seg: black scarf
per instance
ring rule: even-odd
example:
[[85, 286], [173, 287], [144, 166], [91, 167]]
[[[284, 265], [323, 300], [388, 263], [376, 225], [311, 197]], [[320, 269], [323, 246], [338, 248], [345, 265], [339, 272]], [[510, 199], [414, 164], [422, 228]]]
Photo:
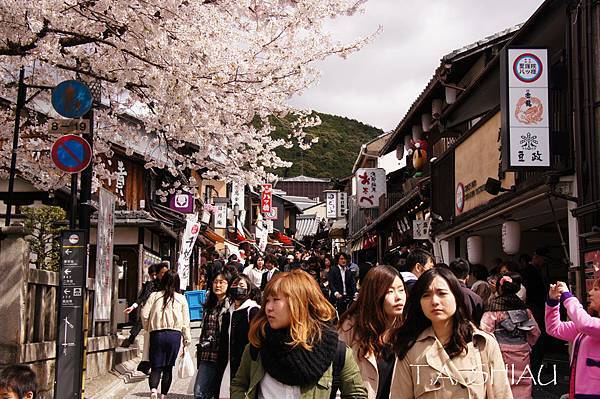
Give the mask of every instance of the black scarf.
[[319, 380], [332, 363], [336, 353], [338, 340], [338, 333], [326, 326], [323, 327], [321, 341], [312, 344], [312, 350], [307, 350], [300, 346], [293, 348], [287, 343], [291, 342], [290, 329], [282, 329], [274, 330], [267, 324], [262, 346], [260, 351], [263, 367], [268, 374], [281, 383], [292, 386], [302, 386], [314, 384]]
[[525, 303], [515, 294], [510, 295], [501, 296], [494, 298], [490, 301], [486, 310], [491, 311], [505, 311], [525, 309], [527, 308]]

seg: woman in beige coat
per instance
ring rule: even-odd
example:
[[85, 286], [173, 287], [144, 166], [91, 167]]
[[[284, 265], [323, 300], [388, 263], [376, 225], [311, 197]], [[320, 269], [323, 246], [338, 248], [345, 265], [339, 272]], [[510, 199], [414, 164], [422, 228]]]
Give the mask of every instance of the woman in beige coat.
[[498, 344], [492, 335], [477, 329], [468, 319], [459, 282], [448, 268], [438, 267], [425, 272], [413, 287], [404, 312], [405, 318], [403, 325], [394, 332], [393, 347], [398, 357], [391, 386], [391, 399], [513, 399], [504, 363]]
[[338, 328], [339, 338], [352, 348], [354, 356], [367, 390], [369, 399], [389, 398], [390, 386], [395, 357], [389, 345], [390, 332], [393, 327], [398, 327], [402, 320], [402, 313], [406, 300], [406, 293], [404, 283], [399, 273], [393, 268], [389, 266], [379, 266], [370, 270], [362, 280], [358, 298], [342, 316]]

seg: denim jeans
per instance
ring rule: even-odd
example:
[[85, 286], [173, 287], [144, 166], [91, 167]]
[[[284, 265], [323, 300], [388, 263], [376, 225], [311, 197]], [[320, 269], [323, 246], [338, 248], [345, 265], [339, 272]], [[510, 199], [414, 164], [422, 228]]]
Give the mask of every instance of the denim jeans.
[[194, 395], [195, 399], [217, 399], [220, 387], [220, 379], [218, 373], [217, 364], [214, 362], [204, 361], [200, 361], [194, 387]]

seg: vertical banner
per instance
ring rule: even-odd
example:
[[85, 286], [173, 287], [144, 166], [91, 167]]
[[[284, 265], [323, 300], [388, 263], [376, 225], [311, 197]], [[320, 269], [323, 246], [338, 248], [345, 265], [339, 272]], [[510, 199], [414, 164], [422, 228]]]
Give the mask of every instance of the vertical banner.
[[62, 233], [61, 240], [61, 257], [59, 289], [58, 330], [56, 342], [56, 359], [54, 393], [54, 398], [59, 399], [65, 398], [78, 399], [82, 398], [82, 378], [84, 346], [83, 333], [83, 322], [84, 302], [87, 272], [86, 262], [87, 256], [87, 242], [84, 230], [70, 230]]
[[261, 187], [261, 200], [260, 209], [261, 213], [269, 213], [271, 212], [272, 204], [272, 185], [270, 184], [262, 184]]
[[348, 196], [346, 192], [339, 192], [338, 195], [337, 209], [338, 213], [338, 217], [343, 217], [347, 214], [348, 210]]
[[272, 224], [273, 222], [262, 219], [260, 215], [256, 222], [255, 232], [255, 236], [258, 242], [258, 246], [261, 252], [264, 252], [268, 243], [269, 226], [269, 222]]
[[180, 278], [180, 289], [186, 290], [189, 282], [189, 264], [190, 260], [196, 240], [200, 231], [200, 223], [198, 223], [198, 213], [187, 215], [186, 220], [186, 227], [182, 239], [180, 254], [179, 254], [177, 271]]
[[230, 197], [232, 210], [235, 204], [238, 204], [240, 212], [245, 209], [245, 185], [233, 182], [231, 185], [231, 190]]
[[227, 226], [227, 203], [225, 202], [219, 202], [215, 204], [216, 210], [214, 214], [215, 218], [214, 219], [214, 227], [217, 228], [226, 228]]
[[113, 286], [112, 282], [113, 248], [114, 226], [114, 215], [116, 198], [111, 192], [101, 187], [99, 193], [99, 208], [98, 213], [97, 236], [96, 270], [95, 283], [94, 321], [109, 321], [112, 307], [112, 294]]
[[548, 58], [547, 49], [508, 49], [502, 68], [505, 76], [502, 80], [503, 90], [502, 108], [503, 124], [503, 170], [517, 170], [521, 168], [546, 168], [551, 166], [548, 73]]
[[338, 214], [337, 208], [338, 202], [337, 198], [338, 194], [338, 192], [331, 191], [327, 191], [326, 194], [326, 218], [331, 219], [336, 219]]
[[362, 168], [357, 170], [355, 177], [357, 203], [359, 208], [375, 208], [379, 207], [379, 198], [387, 193], [386, 182], [386, 173], [384, 169], [380, 168]]

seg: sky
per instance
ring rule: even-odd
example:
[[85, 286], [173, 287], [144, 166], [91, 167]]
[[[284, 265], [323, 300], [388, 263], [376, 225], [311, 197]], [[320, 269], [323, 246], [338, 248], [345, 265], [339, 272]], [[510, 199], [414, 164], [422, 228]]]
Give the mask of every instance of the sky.
[[346, 59], [331, 57], [317, 65], [322, 73], [319, 84], [290, 100], [291, 105], [302, 108], [309, 108], [321, 112], [343, 116], [389, 131], [395, 128], [431, 78], [442, 57], [452, 51], [527, 20], [544, 1], [540, 0], [369, 0], [366, 4], [364, 13], [333, 20], [327, 26], [334, 37], [342, 41], [350, 41], [376, 31], [381, 24], [383, 31], [369, 45]]

